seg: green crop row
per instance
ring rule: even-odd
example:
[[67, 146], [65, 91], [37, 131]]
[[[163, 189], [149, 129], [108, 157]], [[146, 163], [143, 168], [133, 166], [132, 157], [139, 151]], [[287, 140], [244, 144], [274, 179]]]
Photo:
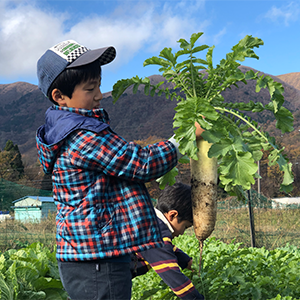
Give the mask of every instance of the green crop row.
[[59, 275], [55, 253], [50, 251], [50, 250], [39, 243], [34, 243], [25, 248], [17, 250], [13, 249], [7, 251], [0, 255], [0, 300], [39, 300], [43, 299], [52, 300], [67, 300], [67, 295], [62, 286]]
[[[184, 270], [185, 275], [189, 277], [199, 292], [203, 294], [206, 300], [239, 299], [257, 299], [289, 300], [300, 299], [300, 249], [294, 246], [287, 246], [269, 251], [264, 248], [260, 248], [242, 247], [242, 243], [234, 243], [226, 244], [214, 238], [208, 239], [204, 246], [201, 272], [199, 273], [199, 251], [198, 242], [195, 236], [189, 236], [185, 235], [179, 237], [174, 240], [175, 244], [193, 258], [193, 270]], [[150, 300], [161, 299], [173, 300], [178, 299], [167, 285], [163, 283], [158, 275], [152, 270], [145, 275], [138, 277], [133, 280], [133, 289], [132, 300], [152, 299]]]
[[[194, 236], [184, 235], [174, 239], [174, 243], [193, 258], [193, 270], [184, 270], [185, 275], [189, 277], [198, 290], [204, 295], [206, 300], [238, 299], [289, 300], [300, 299], [300, 249], [289, 245], [269, 251], [264, 248], [243, 247], [241, 243], [234, 243], [226, 244], [214, 238], [208, 239], [205, 244], [203, 252], [202, 268], [200, 274], [198, 269], [199, 261], [199, 251], [198, 242]], [[46, 247], [39, 243], [34, 243], [25, 248], [19, 250], [13, 249], [6, 251], [0, 255], [0, 300], [39, 300], [43, 299], [52, 300], [67, 300], [67, 295], [62, 286], [59, 276], [55, 254]], [[164, 284], [156, 273], [151, 270], [146, 274], [133, 279], [132, 300], [155, 299], [173, 300], [178, 299], [169, 288]]]

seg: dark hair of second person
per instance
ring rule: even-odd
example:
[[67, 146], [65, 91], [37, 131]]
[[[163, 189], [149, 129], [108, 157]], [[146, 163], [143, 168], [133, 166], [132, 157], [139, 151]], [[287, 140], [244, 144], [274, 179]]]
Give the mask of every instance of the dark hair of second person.
[[158, 199], [156, 207], [159, 210], [163, 213], [166, 213], [171, 210], [176, 210], [178, 213], [178, 221], [179, 223], [185, 220], [189, 221], [189, 222], [193, 223], [192, 205], [191, 196], [191, 186], [178, 182], [171, 186], [166, 186], [165, 188], [161, 193]]

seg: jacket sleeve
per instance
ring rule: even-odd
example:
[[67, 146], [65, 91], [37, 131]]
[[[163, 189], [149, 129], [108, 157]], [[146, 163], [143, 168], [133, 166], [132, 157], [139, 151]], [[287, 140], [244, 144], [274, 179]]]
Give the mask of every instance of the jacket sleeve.
[[185, 269], [188, 265], [189, 262], [192, 258], [189, 256], [184, 252], [180, 249], [175, 246], [174, 246], [173, 250], [176, 256], [178, 261], [178, 265], [179, 265], [181, 269]]
[[169, 141], [164, 141], [147, 146], [143, 148], [139, 145], [133, 142], [128, 142], [107, 128], [99, 133], [95, 133], [88, 131], [79, 131], [73, 134], [69, 139], [69, 155], [72, 164], [79, 168], [89, 169], [94, 170], [99, 169], [107, 175], [121, 177], [128, 180], [138, 180], [145, 182], [153, 180], [162, 176], [176, 166], [177, 162], [177, 150], [174, 144]]
[[185, 276], [181, 271], [179, 267], [177, 257], [174, 251], [173, 252], [174, 247], [172, 243], [170, 238], [166, 237], [162, 239], [164, 239], [164, 247], [160, 248], [155, 248], [139, 253], [139, 254], [155, 271], [180, 299], [187, 300], [196, 300], [200, 299], [203, 300], [204, 298], [195, 288], [190, 279]]
[[146, 274], [151, 268], [151, 267], [147, 261], [145, 261], [139, 253], [132, 253], [131, 256], [130, 268], [132, 276], [132, 278], [134, 278], [138, 276]]

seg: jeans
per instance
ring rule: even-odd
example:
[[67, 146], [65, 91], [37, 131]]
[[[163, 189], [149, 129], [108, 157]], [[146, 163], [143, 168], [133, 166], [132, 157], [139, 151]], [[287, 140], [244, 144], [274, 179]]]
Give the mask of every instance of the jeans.
[[59, 271], [62, 283], [71, 300], [130, 300], [131, 296], [132, 278], [130, 270], [130, 264], [124, 262], [120, 263], [114, 262], [109, 262], [105, 261], [103, 262], [99, 261], [81, 262], [66, 262], [58, 261]]

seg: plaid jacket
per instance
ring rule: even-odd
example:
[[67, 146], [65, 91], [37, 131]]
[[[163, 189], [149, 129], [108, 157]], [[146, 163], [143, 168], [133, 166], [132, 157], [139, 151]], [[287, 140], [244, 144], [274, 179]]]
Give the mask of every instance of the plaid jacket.
[[63, 261], [81, 261], [117, 257], [134, 252], [162, 246], [161, 235], [151, 200], [144, 183], [160, 177], [173, 168], [177, 163], [177, 157], [176, 148], [172, 142], [168, 141], [157, 143], [143, 148], [132, 142], [127, 142], [111, 130], [108, 124], [108, 117], [104, 109], [86, 110], [53, 106], [46, 111], [46, 123], [38, 129], [36, 137], [39, 158], [45, 173], [52, 174], [53, 186], [53, 197], [58, 209], [56, 220], [57, 230], [57, 259]]

